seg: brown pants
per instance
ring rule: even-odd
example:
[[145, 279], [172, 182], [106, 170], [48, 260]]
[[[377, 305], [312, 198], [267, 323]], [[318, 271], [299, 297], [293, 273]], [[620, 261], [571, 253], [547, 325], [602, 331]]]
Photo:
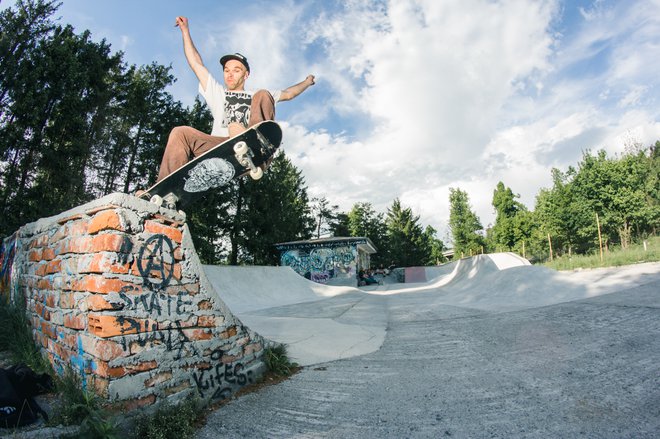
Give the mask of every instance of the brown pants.
[[[185, 164], [193, 158], [198, 156], [228, 139], [228, 137], [221, 137], [209, 135], [189, 126], [180, 126], [174, 128], [170, 133], [162, 160], [157, 181], [158, 182]], [[259, 90], [253, 96], [251, 106], [249, 123], [247, 128], [265, 120], [274, 120], [275, 114], [275, 105], [273, 96], [266, 90]]]

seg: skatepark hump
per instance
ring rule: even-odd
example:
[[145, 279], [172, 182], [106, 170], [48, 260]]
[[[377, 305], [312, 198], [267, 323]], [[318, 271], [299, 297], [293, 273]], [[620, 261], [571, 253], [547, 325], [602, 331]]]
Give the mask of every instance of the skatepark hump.
[[658, 264], [643, 264], [627, 267], [566, 272], [559, 272], [543, 267], [533, 266], [525, 259], [512, 253], [499, 253], [463, 259], [439, 267], [425, 267], [427, 282], [406, 284], [386, 282], [382, 285], [360, 288], [326, 286], [306, 280], [288, 267], [256, 267], [204, 266], [205, 273], [222, 300], [243, 323], [263, 336], [274, 341], [287, 344], [291, 358], [302, 365], [307, 365], [365, 354], [378, 350], [385, 339], [388, 317], [392, 310], [405, 311], [409, 318], [423, 318], [447, 307], [484, 312], [500, 312], [522, 310], [589, 298], [635, 287], [646, 276], [659, 276]]

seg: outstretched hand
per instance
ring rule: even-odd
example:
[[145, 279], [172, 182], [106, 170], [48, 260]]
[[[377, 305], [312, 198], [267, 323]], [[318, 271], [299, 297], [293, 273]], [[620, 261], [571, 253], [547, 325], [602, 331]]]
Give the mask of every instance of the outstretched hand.
[[188, 19], [185, 17], [181, 16], [177, 16], [175, 19], [175, 27], [178, 27], [183, 30], [184, 29], [188, 28]]

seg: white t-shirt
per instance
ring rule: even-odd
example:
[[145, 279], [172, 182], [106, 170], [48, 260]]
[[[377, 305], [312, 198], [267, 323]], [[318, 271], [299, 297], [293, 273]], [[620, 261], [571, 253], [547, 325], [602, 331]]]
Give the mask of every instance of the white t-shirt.
[[[253, 95], [256, 91], [249, 90], [235, 92], [227, 90], [209, 74], [205, 91], [200, 82], [199, 87], [199, 92], [204, 98], [214, 118], [214, 121], [211, 136], [229, 137], [227, 125], [232, 122], [239, 122], [247, 127], [250, 116], [250, 109]], [[280, 99], [281, 91], [269, 91], [277, 103]]]

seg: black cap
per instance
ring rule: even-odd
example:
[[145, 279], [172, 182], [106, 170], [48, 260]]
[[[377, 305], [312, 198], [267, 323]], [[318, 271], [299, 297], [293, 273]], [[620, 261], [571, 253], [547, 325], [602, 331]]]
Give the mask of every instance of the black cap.
[[236, 60], [242, 63], [246, 68], [248, 72], [250, 72], [250, 68], [246, 57], [239, 53], [235, 53], [233, 54], [225, 55], [220, 59], [220, 63], [224, 69], [225, 64], [230, 60]]

